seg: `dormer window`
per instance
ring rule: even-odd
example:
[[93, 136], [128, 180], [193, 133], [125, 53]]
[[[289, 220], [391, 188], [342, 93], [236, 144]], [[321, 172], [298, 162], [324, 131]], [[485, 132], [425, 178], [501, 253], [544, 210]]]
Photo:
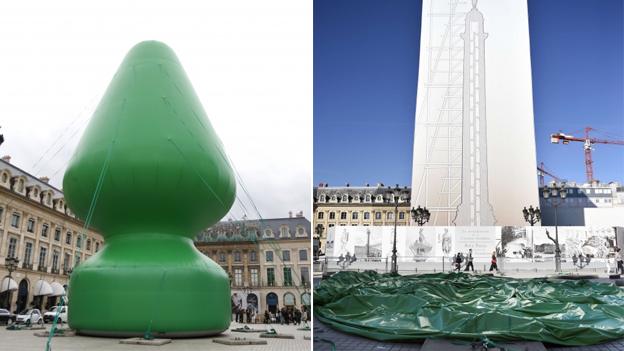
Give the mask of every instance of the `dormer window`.
[[296, 235], [299, 236], [303, 236], [307, 235], [305, 233], [305, 229], [303, 227], [299, 226], [298, 226], [296, 230]]
[[288, 237], [290, 236], [289, 229], [287, 226], [282, 226], [280, 229], [280, 237]]
[[376, 200], [376, 202], [380, 203], [383, 202], [383, 196], [381, 195], [377, 195]]
[[341, 203], [342, 202], [346, 202], [344, 203], [348, 202], [349, 198], [350, 197], [346, 194], [345, 193], [342, 197]]
[[336, 195], [332, 195], [330, 199], [331, 202], [337, 202], [337, 197]]
[[23, 192], [24, 190], [24, 182], [22, 178], [21, 177], [18, 181], [18, 185], [17, 190], [19, 192]]
[[353, 198], [352, 202], [354, 202], [359, 203], [360, 201], [360, 196], [361, 195], [357, 194], [353, 196]]
[[271, 229], [270, 228], [266, 228], [268, 229], [265, 229], [264, 234], [265, 237], [273, 237], [273, 233]]
[[326, 202], [326, 196], [327, 195], [324, 194], [320, 195], [319, 200], [319, 202], [324, 203]]
[[370, 194], [366, 194], [365, 197], [365, 202], [370, 203], [371, 201], [371, 196]]
[[7, 183], [8, 179], [8, 177], [7, 173], [2, 173], [2, 177], [1, 179], [2, 183]]

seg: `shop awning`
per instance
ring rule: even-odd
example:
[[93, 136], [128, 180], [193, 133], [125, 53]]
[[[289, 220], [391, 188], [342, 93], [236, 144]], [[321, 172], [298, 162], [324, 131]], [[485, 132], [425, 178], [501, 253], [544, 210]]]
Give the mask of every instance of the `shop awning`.
[[40, 279], [35, 283], [33, 292], [33, 296], [36, 296], [49, 295], [53, 294], [53, 290], [50, 284], [44, 280]]
[[53, 282], [50, 284], [53, 291], [54, 292], [50, 295], [53, 296], [62, 296], [66, 293], [64, 288], [60, 283], [56, 282]]
[[2, 280], [0, 284], [0, 293], [9, 290], [9, 291], [13, 291], [18, 289], [18, 285], [14, 279], [8, 277], [4, 277]]

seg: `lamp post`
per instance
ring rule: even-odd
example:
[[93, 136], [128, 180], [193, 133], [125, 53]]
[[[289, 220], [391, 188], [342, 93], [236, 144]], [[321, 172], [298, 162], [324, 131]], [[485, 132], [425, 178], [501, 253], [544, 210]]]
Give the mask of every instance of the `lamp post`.
[[549, 199], [555, 210], [555, 238], [551, 237], [547, 229], [546, 234], [549, 239], [555, 244], [555, 258], [556, 272], [561, 272], [561, 252], [559, 243], [558, 230], [558, 207], [561, 203], [567, 196], [567, 191], [565, 182], [559, 183], [554, 182], [550, 185], [546, 186], [545, 185], [542, 191], [542, 195], [544, 199]]
[[395, 188], [388, 187], [385, 194], [389, 202], [393, 202], [395, 206], [394, 211], [394, 233], [393, 244], [392, 257], [391, 274], [396, 275], [398, 274], [397, 255], [397, 250], [396, 246], [397, 242], [397, 227], [398, 211], [398, 207], [399, 201], [402, 197], [407, 195], [407, 187], [402, 188], [401, 189], [397, 183]]
[[18, 266], [20, 260], [14, 257], [8, 257], [6, 258], [5, 259], [5, 265], [9, 273], [8, 275], [7, 288], [7, 303], [6, 307], [9, 311], [10, 309], [11, 300], [12, 294], [10, 289], [10, 285], [12, 277], [12, 272], [16, 270]]
[[421, 226], [428, 222], [430, 218], [430, 214], [429, 210], [425, 207], [418, 206], [417, 208], [412, 208], [411, 213], [411, 215], [415, 222], [416, 222], [418, 226]]
[[[539, 222], [541, 219], [541, 212], [539, 208], [540, 207], [533, 208], [533, 206], [529, 206], [529, 208], [524, 207], [522, 211], [523, 213], [524, 220], [530, 224], [533, 227], [535, 223]], [[534, 236], [533, 229], [532, 227], [531, 230], [531, 254], [532, 260], [534, 257], [534, 242], [533, 238]]]

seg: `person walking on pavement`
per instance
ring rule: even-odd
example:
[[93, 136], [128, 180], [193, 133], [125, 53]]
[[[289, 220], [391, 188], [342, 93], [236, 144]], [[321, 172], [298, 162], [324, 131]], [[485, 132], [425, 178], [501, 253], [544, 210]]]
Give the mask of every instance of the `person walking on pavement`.
[[469, 267], [473, 273], [474, 271], [473, 260], [472, 249], [469, 249], [468, 255], [466, 257], [466, 264], [464, 272], [465, 271], [469, 271]]
[[621, 248], [618, 247], [617, 250], [617, 270], [616, 268], [617, 273], [622, 274], [624, 274], [624, 253]]
[[458, 252], [456, 255], [455, 260], [455, 270], [458, 272], [460, 272], [461, 269], [462, 257], [461, 253]]
[[491, 258], [491, 265], [489, 270], [490, 272], [494, 270], [496, 270], [498, 273], [497, 261], [496, 252], [493, 252]]

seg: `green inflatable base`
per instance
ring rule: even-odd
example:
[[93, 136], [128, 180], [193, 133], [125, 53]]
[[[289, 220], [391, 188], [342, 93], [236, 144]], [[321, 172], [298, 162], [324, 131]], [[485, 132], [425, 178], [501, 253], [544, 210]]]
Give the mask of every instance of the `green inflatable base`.
[[517, 279], [456, 273], [403, 276], [381, 275], [374, 272], [340, 272], [321, 282], [314, 294], [315, 318], [341, 331], [383, 341], [421, 340], [427, 338], [448, 338], [469, 341], [489, 340], [500, 341], [526, 340], [573, 346], [580, 345], [591, 345], [624, 338], [624, 289], [611, 284], [602, 284], [585, 281], [565, 281], [542, 279]]
[[202, 254], [195, 248], [191, 239], [167, 234], [141, 233], [111, 236], [101, 251], [77, 267], [72, 274], [69, 287], [69, 326], [81, 334], [104, 336], [143, 336], [147, 331], [155, 336], [181, 337], [215, 335], [229, 328], [231, 313], [229, 278], [224, 270], [217, 264]]

